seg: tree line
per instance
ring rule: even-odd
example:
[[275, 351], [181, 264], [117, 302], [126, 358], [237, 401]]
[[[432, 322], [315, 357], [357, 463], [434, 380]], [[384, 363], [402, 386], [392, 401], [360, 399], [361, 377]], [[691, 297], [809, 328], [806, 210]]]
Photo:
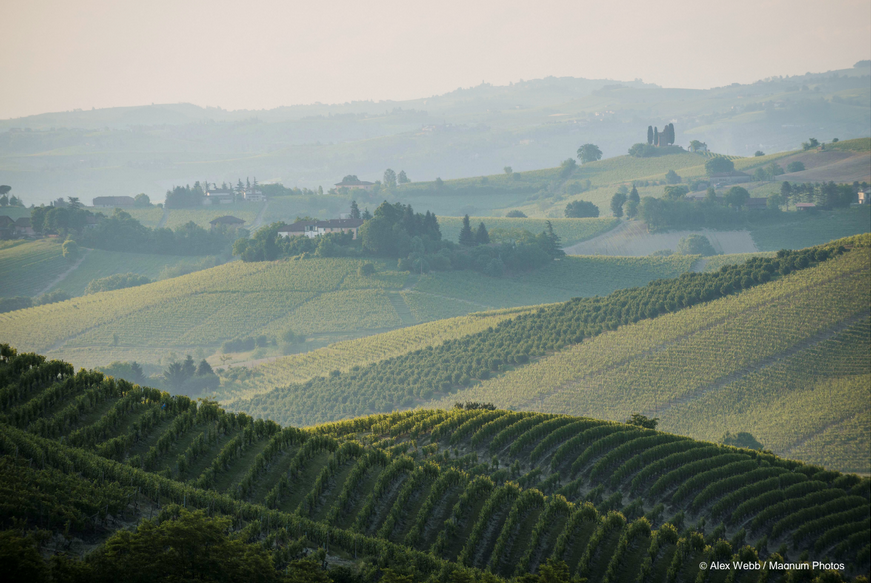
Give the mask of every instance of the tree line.
[[315, 238], [301, 236], [283, 237], [277, 232], [285, 223], [274, 223], [257, 231], [251, 238], [240, 238], [233, 244], [233, 254], [241, 257], [243, 261], [268, 261], [289, 257], [314, 255], [320, 257], [379, 257], [395, 259], [400, 270], [424, 273], [434, 270], [438, 271], [471, 269], [497, 278], [509, 271], [528, 271], [563, 255], [558, 237], [549, 223], [544, 231], [537, 235], [523, 231], [506, 236], [505, 240], [493, 241], [483, 221], [473, 231], [468, 214], [463, 218], [463, 225], [457, 243], [443, 240], [437, 217], [428, 211], [424, 214], [415, 212], [411, 205], [383, 202], [370, 217], [365, 213], [360, 213], [355, 200], [351, 203], [351, 216], [364, 219], [355, 240], [352, 233], [328, 233]]

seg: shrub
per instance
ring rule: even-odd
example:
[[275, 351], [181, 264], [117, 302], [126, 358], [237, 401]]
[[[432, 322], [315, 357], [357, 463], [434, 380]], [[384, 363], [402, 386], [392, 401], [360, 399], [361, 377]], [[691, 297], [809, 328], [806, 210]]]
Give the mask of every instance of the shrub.
[[507, 212], [505, 216], [509, 218], [527, 218], [526, 214], [519, 210], [512, 210]]
[[90, 282], [85, 290], [85, 295], [106, 291], [128, 288], [151, 283], [149, 278], [138, 274], [130, 273], [124, 274], [115, 274], [107, 277], [95, 279]]
[[358, 276], [369, 276], [375, 273], [375, 268], [374, 264], [370, 263], [365, 263], [358, 268]]
[[684, 255], [696, 255], [709, 256], [718, 254], [717, 253], [706, 236], [695, 234], [680, 239], [678, 246], [678, 252]]
[[787, 166], [787, 171], [791, 173], [793, 172], [797, 172], [805, 170], [805, 167], [803, 163], [799, 161], [792, 161]]
[[588, 201], [578, 200], [567, 204], [565, 211], [565, 216], [568, 218], [585, 218], [590, 217], [594, 218], [599, 216], [599, 208], [593, 203]]

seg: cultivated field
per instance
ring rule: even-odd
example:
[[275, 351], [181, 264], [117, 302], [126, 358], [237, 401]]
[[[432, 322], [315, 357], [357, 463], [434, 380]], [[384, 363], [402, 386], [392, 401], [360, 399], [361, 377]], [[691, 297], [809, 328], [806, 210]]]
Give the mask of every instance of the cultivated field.
[[[377, 262], [380, 270], [372, 277], [357, 276], [358, 267], [369, 260], [312, 258], [265, 263], [233, 263], [144, 286], [86, 296], [63, 302], [0, 315], [0, 339], [23, 348], [69, 359], [78, 366], [101, 366], [119, 358], [155, 362], [172, 354], [214, 354], [224, 341], [258, 335], [280, 338], [288, 329], [307, 338], [306, 349], [318, 348], [339, 341], [442, 318], [458, 316], [483, 310], [563, 301], [572, 297], [605, 294], [623, 287], [641, 285], [653, 279], [676, 276], [692, 268], [693, 258], [616, 259], [610, 258], [567, 258], [526, 274], [496, 280], [472, 271], [432, 273], [419, 277], [394, 271], [392, 262]], [[123, 268], [125, 255], [117, 254], [116, 264]], [[84, 277], [70, 283], [87, 285]]]

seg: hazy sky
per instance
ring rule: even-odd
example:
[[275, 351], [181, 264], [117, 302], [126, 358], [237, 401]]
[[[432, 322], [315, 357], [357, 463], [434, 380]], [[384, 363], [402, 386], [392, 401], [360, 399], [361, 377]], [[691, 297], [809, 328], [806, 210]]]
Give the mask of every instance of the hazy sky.
[[858, 60], [871, 58], [871, 2], [867, 0], [661, 0], [481, 1], [429, 0], [307, 0], [204, 0], [1, 0], [0, 14], [3, 30], [0, 57], [0, 119], [80, 108], [183, 102], [234, 109], [257, 109], [319, 101], [324, 103], [424, 97], [486, 82], [496, 85], [552, 75], [627, 80], [638, 78], [664, 86], [701, 88], [753, 81], [773, 75], [791, 75], [851, 67]]

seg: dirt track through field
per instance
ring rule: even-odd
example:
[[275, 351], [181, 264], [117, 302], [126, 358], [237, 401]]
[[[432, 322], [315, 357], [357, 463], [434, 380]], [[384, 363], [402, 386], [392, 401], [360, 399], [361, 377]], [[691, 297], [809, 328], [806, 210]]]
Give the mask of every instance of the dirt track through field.
[[748, 230], [734, 231], [717, 231], [705, 229], [696, 231], [674, 231], [663, 233], [648, 233], [645, 223], [634, 221], [624, 221], [620, 226], [599, 236], [564, 249], [568, 255], [647, 256], [656, 251], [669, 250], [676, 251], [680, 240], [691, 234], [699, 234], [707, 237], [717, 252], [721, 254], [752, 253], [759, 251]]

